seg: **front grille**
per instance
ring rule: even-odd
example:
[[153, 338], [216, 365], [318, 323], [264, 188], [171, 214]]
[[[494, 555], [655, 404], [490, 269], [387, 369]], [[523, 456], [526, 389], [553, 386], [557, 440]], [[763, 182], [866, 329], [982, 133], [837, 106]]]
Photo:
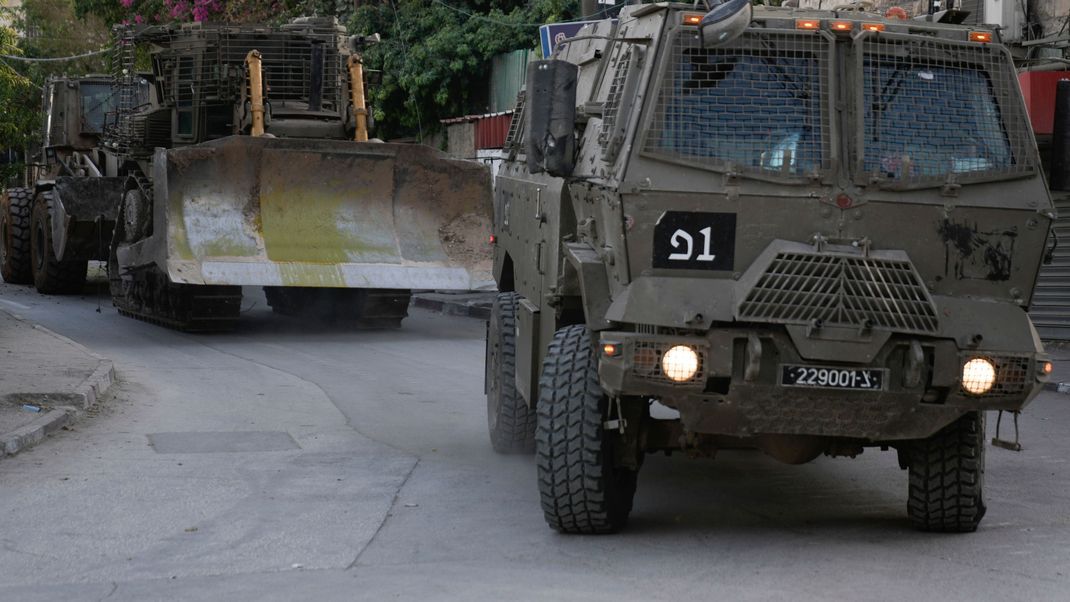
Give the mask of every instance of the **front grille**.
[[934, 334], [938, 326], [935, 307], [913, 265], [907, 260], [854, 256], [823, 253], [779, 252], [740, 306], [738, 319], [755, 322], [877, 328], [907, 333]]
[[686, 381], [678, 382], [669, 378], [663, 373], [661, 363], [662, 358], [667, 351], [680, 343], [638, 341], [633, 344], [633, 367], [632, 371], [635, 376], [661, 384], [682, 387], [693, 387], [704, 382], [706, 361], [706, 352], [703, 348], [690, 345], [696, 352], [699, 358], [698, 369], [694, 377]]
[[1027, 391], [1033, 381], [1032, 358], [1023, 356], [983, 356], [969, 355], [961, 358], [963, 364], [971, 358], [980, 357], [989, 361], [995, 366], [996, 376], [995, 384], [989, 391], [981, 395], [973, 395], [963, 389], [963, 394], [977, 398], [995, 398], [1022, 395]]

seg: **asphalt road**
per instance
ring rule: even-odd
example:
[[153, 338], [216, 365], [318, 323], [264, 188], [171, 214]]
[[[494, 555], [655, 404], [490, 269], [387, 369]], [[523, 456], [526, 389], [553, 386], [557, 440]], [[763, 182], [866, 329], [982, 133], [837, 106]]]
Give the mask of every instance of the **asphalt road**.
[[[544, 600], [1070, 600], [1070, 397], [1045, 392], [1022, 416], [1024, 453], [988, 448], [987, 516], [975, 535], [937, 535], [914, 532], [906, 517], [906, 474], [898, 469], [894, 452], [868, 451], [857, 460], [821, 458], [802, 467], [784, 466], [756, 452], [724, 452], [714, 461], [657, 456], [645, 462], [630, 528], [618, 536], [564, 537], [546, 528], [539, 509], [532, 458], [495, 456], [487, 440], [482, 386], [483, 322], [415, 310], [399, 332], [350, 331], [273, 316], [258, 296], [249, 296], [240, 329], [225, 335], [184, 335], [118, 316], [104, 297], [43, 298], [23, 287], [0, 285], [0, 303], [115, 360], [121, 384], [96, 414], [26, 453], [0, 461], [0, 600], [384, 600], [389, 599]], [[1070, 381], [1070, 361], [1059, 365]]]

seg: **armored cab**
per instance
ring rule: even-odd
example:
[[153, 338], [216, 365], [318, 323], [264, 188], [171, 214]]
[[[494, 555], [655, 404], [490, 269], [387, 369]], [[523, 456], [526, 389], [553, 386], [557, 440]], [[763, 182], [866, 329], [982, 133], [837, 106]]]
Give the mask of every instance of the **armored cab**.
[[[1019, 411], [1037, 394], [1052, 367], [1026, 312], [1054, 216], [1010, 56], [991, 31], [919, 21], [890, 20], [861, 12], [814, 12], [756, 7], [748, 26], [731, 36], [719, 35], [723, 15], [696, 13], [691, 3], [625, 6], [619, 19], [597, 22], [558, 46], [552, 59], [533, 63], [495, 189], [495, 275], [501, 290], [488, 328], [487, 395], [491, 442], [500, 452], [537, 452], [538, 480], [546, 521], [557, 530], [576, 533], [614, 532], [627, 521], [643, 454], [677, 450], [710, 455], [723, 448], [754, 447], [790, 464], [821, 456], [855, 456], [870, 447], [897, 450], [901, 467], [910, 471], [908, 513], [917, 528], [936, 531], [974, 531], [983, 514], [985, 412]], [[650, 417], [654, 401], [679, 413], [676, 419]]]

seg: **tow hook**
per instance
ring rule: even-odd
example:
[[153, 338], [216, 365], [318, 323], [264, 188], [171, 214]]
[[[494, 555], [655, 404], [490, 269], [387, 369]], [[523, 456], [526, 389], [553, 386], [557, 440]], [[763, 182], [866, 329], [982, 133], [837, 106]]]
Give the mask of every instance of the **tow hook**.
[[1011, 441], [1000, 438], [1000, 433], [1001, 421], [1004, 411], [1000, 410], [997, 417], [996, 434], [991, 441], [992, 446], [998, 447], [1012, 451], [1019, 452], [1023, 449], [1019, 439], [1019, 431], [1018, 418], [1021, 411], [1013, 411], [1014, 435], [1014, 440]]
[[620, 396], [613, 397], [611, 404], [611, 415], [614, 414], [613, 410], [615, 409], [615, 418], [604, 421], [603, 426], [606, 430], [618, 430], [622, 436], [625, 432], [627, 422], [623, 416], [621, 405]]

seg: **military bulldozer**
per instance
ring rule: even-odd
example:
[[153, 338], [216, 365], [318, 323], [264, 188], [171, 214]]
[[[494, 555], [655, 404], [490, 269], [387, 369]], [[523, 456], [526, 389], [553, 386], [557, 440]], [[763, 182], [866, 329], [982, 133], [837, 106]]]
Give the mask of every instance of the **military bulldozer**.
[[[1054, 213], [1010, 56], [991, 29], [882, 18], [865, 12], [754, 8], [745, 0], [732, 0], [706, 13], [687, 2], [624, 6], [619, 19], [596, 22], [559, 45], [553, 58], [532, 63], [495, 185], [494, 273], [500, 289], [488, 327], [486, 382], [490, 441], [499, 452], [536, 453], [539, 491], [547, 524], [566, 533], [613, 533], [628, 521], [643, 455], [660, 451], [710, 457], [722, 449], [756, 448], [781, 461], [798, 465], [824, 455], [854, 457], [867, 448], [896, 449], [900, 467], [908, 471], [907, 515], [923, 531], [973, 532], [984, 515], [985, 412], [1018, 412], [1038, 394], [1052, 367], [1027, 313]], [[1018, 448], [1016, 440], [995, 439], [999, 446]]]
[[[55, 259], [68, 262], [60, 225], [71, 224], [106, 240], [106, 258], [113, 303], [123, 314], [182, 330], [216, 330], [231, 327], [240, 312], [241, 286], [263, 286], [271, 308], [285, 314], [314, 312], [321, 317], [347, 319], [374, 326], [397, 326], [406, 315], [411, 289], [472, 289], [490, 280], [489, 234], [491, 203], [489, 174], [481, 164], [449, 158], [426, 146], [369, 141], [361, 51], [378, 38], [349, 37], [334, 19], [302, 18], [280, 27], [191, 24], [117, 29], [112, 88], [114, 107], [87, 172], [39, 184], [38, 189], [48, 189]], [[137, 73], [138, 52], [148, 52], [152, 73]], [[93, 204], [93, 211], [71, 209]], [[73, 285], [47, 291], [67, 292]]]

